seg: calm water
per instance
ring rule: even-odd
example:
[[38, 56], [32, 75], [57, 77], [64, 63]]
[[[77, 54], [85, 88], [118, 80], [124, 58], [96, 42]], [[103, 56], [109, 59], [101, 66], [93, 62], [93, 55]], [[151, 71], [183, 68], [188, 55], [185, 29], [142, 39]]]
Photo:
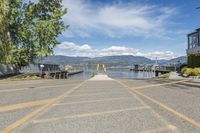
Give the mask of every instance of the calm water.
[[[127, 69], [107, 69], [107, 75], [112, 78], [115, 79], [146, 79], [151, 78], [155, 76], [155, 73], [151, 72], [137, 72], [131, 71]], [[69, 79], [73, 79], [82, 80], [91, 78], [92, 73], [95, 72], [95, 69], [89, 69], [87, 70], [86, 70], [82, 73], [70, 76]]]

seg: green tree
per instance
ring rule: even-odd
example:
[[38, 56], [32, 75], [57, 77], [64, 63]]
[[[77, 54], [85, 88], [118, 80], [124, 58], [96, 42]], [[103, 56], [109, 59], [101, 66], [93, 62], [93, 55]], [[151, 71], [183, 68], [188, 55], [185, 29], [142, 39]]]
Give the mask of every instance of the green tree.
[[53, 54], [53, 49], [56, 45], [57, 43], [57, 39], [58, 35], [62, 33], [62, 31], [66, 29], [69, 26], [66, 26], [62, 20], [62, 16], [67, 13], [67, 9], [63, 9], [62, 2], [62, 0], [40, 0], [38, 4], [36, 6], [37, 15], [36, 18], [37, 19], [36, 24], [35, 30], [36, 36], [37, 56], [40, 57], [41, 57]]
[[62, 33], [62, 31], [66, 29], [69, 26], [66, 26], [62, 20], [62, 16], [67, 13], [67, 10], [62, 7], [62, 0], [39, 0], [39, 2], [37, 3], [30, 2], [23, 7], [25, 19], [22, 23], [23, 26], [19, 29], [21, 29], [21, 34], [20, 36], [22, 41], [21, 42], [22, 46], [26, 48], [26, 52], [29, 58], [29, 61], [34, 61], [34, 59], [40, 58], [49, 55], [53, 54], [53, 49], [56, 45], [57, 43], [57, 39], [58, 35]]
[[7, 63], [8, 63], [11, 57], [10, 58], [11, 44], [10, 38], [9, 25], [8, 19], [9, 9], [9, 2], [6, 0], [1, 0], [0, 3], [0, 62]]
[[62, 6], [62, 0], [40, 0], [35, 3], [31, 1], [26, 2], [25, 0], [1, 0], [1, 6], [4, 7], [0, 9], [0, 31], [1, 35], [0, 46], [1, 54], [0, 52], [1, 57], [0, 62], [7, 63], [12, 63], [21, 66], [25, 65], [33, 61], [38, 58], [49, 55], [53, 54], [53, 49], [57, 43], [57, 38], [67, 27], [62, 20], [62, 16], [66, 14], [67, 10]]

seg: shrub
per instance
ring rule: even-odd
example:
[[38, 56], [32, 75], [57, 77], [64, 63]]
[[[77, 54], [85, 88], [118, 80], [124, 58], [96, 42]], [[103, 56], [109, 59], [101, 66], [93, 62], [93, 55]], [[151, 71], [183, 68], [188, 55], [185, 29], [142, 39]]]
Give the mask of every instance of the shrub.
[[192, 69], [192, 71], [191, 76], [200, 76], [200, 68], [196, 68]]
[[161, 78], [169, 78], [170, 76], [170, 74], [168, 73], [166, 74], [162, 74], [158, 77]]
[[97, 75], [97, 72], [93, 72], [91, 76], [91, 77], [95, 77], [93, 76]]
[[21, 74], [19, 75], [18, 75], [8, 78], [8, 80], [37, 80], [42, 78], [40, 77], [39, 77], [34, 74]]
[[181, 70], [181, 74], [185, 77], [191, 76], [192, 72], [192, 68], [189, 68], [185, 67]]
[[200, 76], [200, 67], [198, 68], [189, 68], [185, 67], [181, 70], [181, 74], [186, 77], [191, 76]]

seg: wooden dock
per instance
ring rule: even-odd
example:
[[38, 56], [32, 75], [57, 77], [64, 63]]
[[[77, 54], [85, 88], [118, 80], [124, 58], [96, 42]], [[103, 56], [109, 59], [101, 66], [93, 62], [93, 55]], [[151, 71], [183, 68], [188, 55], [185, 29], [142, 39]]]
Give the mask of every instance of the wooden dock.
[[42, 77], [47, 79], [51, 78], [50, 79], [52, 78], [55, 79], [67, 79], [68, 77], [69, 76], [77, 74], [84, 72], [83, 70], [75, 70], [71, 71], [61, 71], [47, 72], [42, 72]]
[[161, 74], [164, 74], [172, 72], [172, 70], [164, 70], [160, 69], [156, 70], [148, 69], [130, 69], [130, 71], [141, 72], [154, 72], [156, 77], [157, 77]]

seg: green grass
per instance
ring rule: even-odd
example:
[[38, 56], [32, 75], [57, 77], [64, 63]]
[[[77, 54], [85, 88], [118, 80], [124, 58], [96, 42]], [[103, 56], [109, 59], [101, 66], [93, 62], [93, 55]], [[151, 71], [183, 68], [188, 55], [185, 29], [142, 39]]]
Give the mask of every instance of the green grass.
[[42, 78], [40, 77], [35, 74], [21, 74], [19, 75], [13, 76], [6, 79], [7, 80], [15, 80], [13, 81], [20, 80], [37, 80]]
[[93, 76], [97, 75], [97, 72], [93, 72], [91, 76], [91, 77], [95, 77]]
[[170, 73], [166, 73], [168, 74], [163, 74], [158, 77], [160, 78], [169, 78], [170, 77]]

